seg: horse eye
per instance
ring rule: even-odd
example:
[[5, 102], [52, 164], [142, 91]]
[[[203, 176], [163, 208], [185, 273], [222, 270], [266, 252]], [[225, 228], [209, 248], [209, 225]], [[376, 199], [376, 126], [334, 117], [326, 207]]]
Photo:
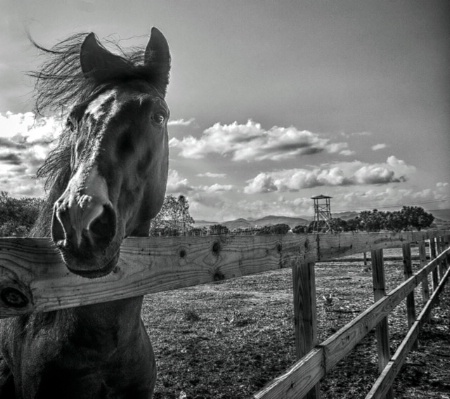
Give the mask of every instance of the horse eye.
[[153, 114], [152, 119], [155, 123], [159, 125], [163, 125], [165, 121], [166, 117], [164, 113], [160, 112], [156, 112], [158, 113]]

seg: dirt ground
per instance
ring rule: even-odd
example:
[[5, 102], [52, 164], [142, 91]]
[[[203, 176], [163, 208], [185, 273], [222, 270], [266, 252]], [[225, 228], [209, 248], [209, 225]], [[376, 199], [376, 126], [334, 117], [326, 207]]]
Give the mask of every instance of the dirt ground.
[[[230, 399], [249, 398], [272, 379], [280, 375], [295, 362], [291, 270], [285, 269], [211, 284], [145, 296], [143, 318], [154, 347], [158, 368], [158, 377], [154, 399], [200, 399], [215, 398]], [[418, 350], [411, 352], [393, 386], [395, 398], [433, 398], [450, 399], [450, 289], [448, 285], [442, 294], [440, 303], [432, 312], [431, 322], [422, 329], [418, 341]], [[341, 262], [316, 263], [316, 276], [319, 342], [323, 341], [373, 303], [372, 275], [370, 269], [357, 259], [348, 259]], [[371, 332], [356, 348], [331, 371], [321, 383], [322, 398], [364, 398], [378, 376], [375, 334]], [[389, 316], [390, 344], [392, 355], [407, 333], [406, 305], [402, 302]], [[403, 280], [403, 265], [398, 253], [386, 251], [385, 269], [388, 292]], [[422, 305], [420, 286], [415, 290], [417, 315]], [[413, 261], [413, 268], [418, 271], [418, 261]]]

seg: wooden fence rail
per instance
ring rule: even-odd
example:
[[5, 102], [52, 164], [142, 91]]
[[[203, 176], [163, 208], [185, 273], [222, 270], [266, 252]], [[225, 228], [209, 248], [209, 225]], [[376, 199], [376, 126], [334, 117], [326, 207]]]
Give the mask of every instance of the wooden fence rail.
[[[260, 399], [279, 398], [304, 398], [309, 390], [313, 387], [342, 359], [349, 354], [351, 350], [395, 308], [409, 294], [420, 284], [437, 265], [443, 259], [450, 253], [448, 247], [444, 252], [419, 271], [410, 277], [395, 289], [378, 301], [325, 341], [314, 348], [283, 375], [279, 377], [253, 397]], [[441, 290], [449, 273], [448, 270], [441, 280], [440, 288]]]
[[[428, 231], [395, 233], [358, 233], [256, 236], [209, 236], [129, 238], [123, 242], [119, 263], [110, 275], [97, 279], [85, 279], [70, 273], [65, 266], [57, 250], [47, 238], [0, 238], [0, 317], [9, 317], [30, 312], [47, 311], [108, 301], [192, 286], [292, 266], [293, 276], [295, 333], [298, 362], [256, 394], [253, 398], [318, 398], [320, 394], [318, 382], [337, 362], [347, 355], [368, 332], [378, 326], [381, 376], [367, 398], [389, 397], [390, 385], [410, 347], [414, 344], [420, 325], [425, 322], [432, 304], [436, 302], [448, 276], [449, 244], [450, 231]], [[317, 344], [317, 325], [314, 262], [370, 251], [372, 256], [375, 302], [372, 306], [321, 344]], [[408, 315], [411, 329], [401, 351], [390, 358], [388, 346], [387, 316], [405, 297], [413, 298], [414, 288], [422, 283], [422, 295], [425, 302], [424, 309], [416, 320], [413, 300], [408, 299]], [[403, 248], [405, 271], [405, 282], [386, 295], [384, 286], [383, 248]], [[410, 243], [418, 243], [422, 269], [413, 275], [411, 270]], [[430, 240], [430, 262], [426, 265], [425, 240]], [[427, 278], [432, 273], [431, 295]]]

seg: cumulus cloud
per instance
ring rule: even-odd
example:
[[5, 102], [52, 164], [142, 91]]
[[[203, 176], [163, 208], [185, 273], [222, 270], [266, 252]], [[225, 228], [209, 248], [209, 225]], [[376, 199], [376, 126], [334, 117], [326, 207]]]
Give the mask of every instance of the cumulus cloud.
[[178, 171], [174, 170], [169, 170], [168, 177], [166, 192], [171, 194], [176, 193], [187, 193], [194, 190], [194, 188], [189, 184], [188, 179], [184, 178], [179, 175]]
[[58, 118], [50, 117], [36, 117], [32, 112], [14, 114], [8, 111], [5, 115], [0, 113], [0, 181], [2, 186], [2, 190], [8, 191], [12, 195], [30, 195], [39, 196], [43, 194], [42, 184], [34, 178], [36, 170], [42, 163], [50, 150], [54, 145], [62, 127], [62, 123]]
[[220, 192], [232, 191], [234, 188], [234, 186], [232, 185], [221, 185], [216, 183], [210, 186], [201, 186], [197, 188], [198, 191], [209, 192], [209, 193]]
[[202, 137], [198, 139], [192, 136], [185, 137], [181, 140], [173, 137], [170, 141], [170, 147], [179, 151], [179, 155], [186, 158], [200, 159], [209, 154], [219, 154], [234, 161], [258, 161], [267, 160], [280, 161], [294, 158], [305, 155], [323, 152], [332, 153], [340, 153], [344, 155], [349, 155], [348, 144], [343, 142], [332, 143], [330, 139], [305, 130], [301, 131], [292, 126], [287, 128], [275, 126], [268, 130], [263, 129], [259, 123], [250, 120], [245, 124], [239, 124], [235, 122], [229, 125], [217, 123], [203, 132]]
[[207, 185], [194, 186], [190, 184], [187, 178], [182, 177], [178, 171], [173, 169], [169, 170], [167, 188], [167, 193], [182, 193], [186, 194], [189, 192], [216, 193], [233, 191], [234, 187], [233, 185], [223, 185], [215, 183], [215, 184], [209, 186]]
[[386, 144], [382, 143], [374, 145], [371, 147], [373, 151], [377, 151], [383, 149], [384, 149], [388, 146]]
[[247, 194], [262, 193], [266, 193], [276, 191], [278, 190], [278, 188], [274, 181], [274, 177], [269, 173], [260, 173], [253, 179], [247, 182], [250, 183], [244, 188], [244, 192]]
[[224, 173], [217, 173], [205, 172], [207, 173], [203, 173], [197, 174], [198, 177], [202, 177], [217, 178], [225, 178], [226, 176], [226, 174]]
[[359, 132], [349, 133], [341, 132], [341, 136], [345, 137], [346, 138], [354, 137], [359, 136], [370, 136], [373, 134], [370, 132], [362, 131], [364, 132]]
[[195, 118], [191, 118], [187, 120], [184, 119], [170, 120], [169, 119], [168, 126], [189, 126], [193, 124], [195, 120]]
[[403, 161], [392, 156], [387, 159], [386, 163], [376, 164], [371, 164], [363, 163], [359, 161], [338, 163], [333, 165], [324, 164], [319, 167], [308, 169], [292, 169], [273, 172], [263, 172], [258, 174], [255, 178], [248, 180], [244, 192], [248, 194], [265, 193], [276, 191], [282, 192], [289, 191], [294, 192], [303, 189], [321, 186], [334, 186], [367, 185], [386, 184], [403, 182], [407, 180], [408, 176], [415, 172], [415, 167], [408, 165]]

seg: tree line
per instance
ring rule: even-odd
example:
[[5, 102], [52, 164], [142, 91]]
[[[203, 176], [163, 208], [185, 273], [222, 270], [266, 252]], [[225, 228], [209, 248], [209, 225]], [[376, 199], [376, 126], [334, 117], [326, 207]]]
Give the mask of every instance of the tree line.
[[[385, 212], [375, 209], [371, 211], [363, 211], [356, 218], [345, 220], [338, 218], [332, 218], [327, 225], [324, 221], [318, 226], [312, 222], [308, 225], [297, 225], [291, 231], [297, 234], [310, 233], [316, 231], [323, 232], [328, 231], [339, 232], [362, 231], [376, 232], [383, 230], [393, 231], [420, 230], [430, 227], [434, 220], [434, 216], [420, 207], [414, 206], [404, 206], [400, 211]], [[189, 212], [189, 203], [187, 198], [182, 195], [176, 197], [167, 194], [160, 212], [151, 222], [149, 236], [160, 236], [223, 234], [261, 235], [268, 234], [285, 234], [291, 230], [290, 226], [286, 224], [280, 224], [257, 228], [229, 230], [226, 226], [219, 224], [201, 228], [195, 227], [195, 222]], [[39, 213], [44, 200], [35, 198], [14, 198], [9, 196], [7, 192], [0, 192], [0, 237], [11, 236], [24, 236], [28, 235]]]

